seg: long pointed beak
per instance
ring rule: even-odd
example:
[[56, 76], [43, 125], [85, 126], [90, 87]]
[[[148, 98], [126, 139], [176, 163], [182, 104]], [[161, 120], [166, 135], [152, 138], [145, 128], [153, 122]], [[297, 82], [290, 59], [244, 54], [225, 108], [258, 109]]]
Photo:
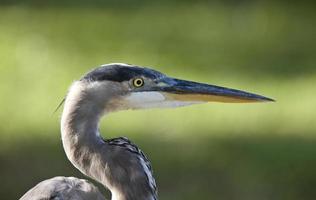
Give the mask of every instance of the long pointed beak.
[[165, 97], [171, 100], [181, 101], [186, 102], [214, 102], [237, 103], [260, 102], [269, 102], [274, 101], [273, 99], [256, 94], [234, 89], [201, 83], [177, 79], [166, 77], [158, 82], [155, 90], [163, 93]]

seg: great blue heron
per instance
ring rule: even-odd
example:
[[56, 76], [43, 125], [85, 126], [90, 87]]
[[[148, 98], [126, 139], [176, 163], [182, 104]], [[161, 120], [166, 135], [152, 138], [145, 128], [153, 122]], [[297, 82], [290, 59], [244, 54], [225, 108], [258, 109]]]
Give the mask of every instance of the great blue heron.
[[[98, 127], [100, 118], [105, 114], [117, 111], [131, 109], [141, 109], [159, 107], [176, 107], [213, 101], [220, 102], [253, 102], [272, 101], [272, 99], [262, 96], [238, 90], [200, 83], [171, 78], [155, 70], [126, 64], [112, 63], [94, 69], [72, 84], [65, 99], [61, 122], [61, 129], [63, 146], [66, 154], [71, 163], [84, 174], [101, 183], [110, 190], [113, 200], [157, 200], [157, 189], [150, 162], [142, 151], [128, 139], [123, 137], [112, 139], [103, 139], [100, 135]], [[98, 190], [86, 181], [74, 178], [58, 177], [40, 183], [23, 196], [21, 200], [54, 199], [103, 199]]]

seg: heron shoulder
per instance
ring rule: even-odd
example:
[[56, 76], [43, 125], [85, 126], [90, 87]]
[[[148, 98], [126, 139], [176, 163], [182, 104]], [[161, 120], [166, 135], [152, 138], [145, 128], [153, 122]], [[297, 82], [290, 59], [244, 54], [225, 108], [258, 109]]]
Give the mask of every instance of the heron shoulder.
[[89, 200], [93, 199], [100, 200], [105, 200], [105, 199], [98, 189], [98, 188], [88, 181], [83, 179], [79, 179], [74, 177], [65, 177], [60, 176], [45, 180], [39, 183], [20, 198], [20, 200], [41, 200], [45, 199], [54, 200]]

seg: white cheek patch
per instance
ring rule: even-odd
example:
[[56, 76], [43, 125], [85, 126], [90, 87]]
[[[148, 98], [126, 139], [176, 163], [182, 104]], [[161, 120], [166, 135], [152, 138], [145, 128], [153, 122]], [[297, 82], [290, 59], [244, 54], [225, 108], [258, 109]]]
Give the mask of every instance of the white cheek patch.
[[165, 101], [165, 96], [158, 92], [135, 92], [137, 93], [132, 93], [125, 98], [127, 105], [130, 108], [138, 109], [143, 108], [148, 108], [153, 107], [154, 104], [159, 104], [164, 101]]
[[158, 92], [134, 92], [136, 93], [131, 93], [126, 99], [131, 102], [137, 103], [156, 102], [164, 101], [165, 99], [164, 95]]
[[190, 102], [174, 101], [166, 98], [162, 93], [158, 92], [134, 92], [136, 93], [132, 93], [125, 98], [126, 103], [128, 108], [135, 109], [157, 108], [168, 108], [184, 106], [201, 103], [202, 102]]

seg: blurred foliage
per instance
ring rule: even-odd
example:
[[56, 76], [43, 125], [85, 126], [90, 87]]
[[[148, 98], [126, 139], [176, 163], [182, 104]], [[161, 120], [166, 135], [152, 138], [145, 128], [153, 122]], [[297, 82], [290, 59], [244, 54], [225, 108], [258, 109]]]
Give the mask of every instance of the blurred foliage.
[[224, 1], [160, 1], [154, 2], [140, 1], [73, 1], [1, 0], [0, 6], [0, 155], [1, 199], [16, 199], [41, 180], [59, 175], [83, 177], [66, 159], [61, 145], [59, 131], [59, 113], [52, 114], [71, 82], [93, 67], [103, 63], [122, 62], [154, 67], [168, 75], [253, 91], [275, 98], [277, 102], [273, 104], [208, 104], [172, 110], [131, 111], [116, 113], [106, 118], [101, 129], [105, 137], [127, 136], [142, 148], [148, 155], [153, 165], [159, 189], [160, 199], [242, 199], [246, 200], [311, 199], [315, 198], [316, 172], [315, 102], [316, 66], [316, 20], [315, 3], [307, 1]]

